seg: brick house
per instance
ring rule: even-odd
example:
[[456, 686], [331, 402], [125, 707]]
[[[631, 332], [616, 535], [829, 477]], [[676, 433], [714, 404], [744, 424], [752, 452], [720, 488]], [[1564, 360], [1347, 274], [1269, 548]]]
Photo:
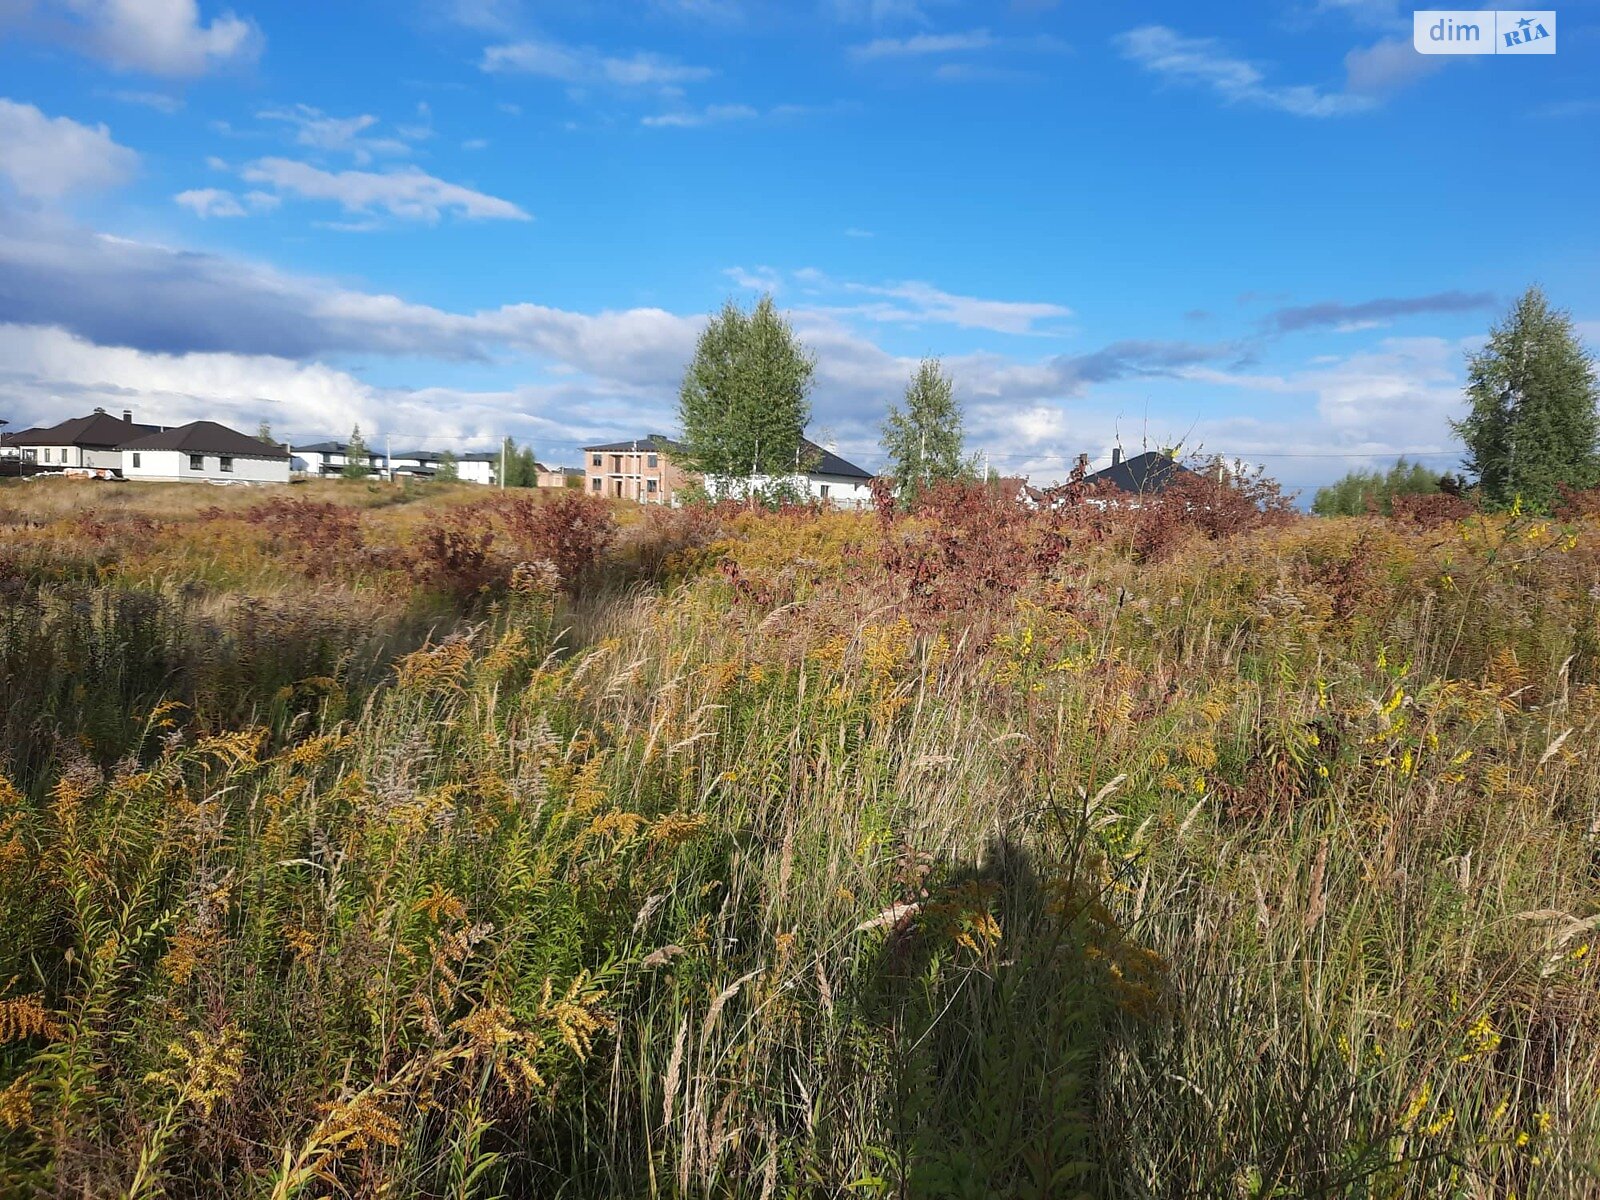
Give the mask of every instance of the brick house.
[[644, 438], [593, 446], [584, 447], [584, 489], [590, 495], [631, 499], [642, 503], [671, 504], [675, 495], [687, 486], [695, 478], [672, 462], [671, 454], [680, 449], [678, 444], [657, 433]]

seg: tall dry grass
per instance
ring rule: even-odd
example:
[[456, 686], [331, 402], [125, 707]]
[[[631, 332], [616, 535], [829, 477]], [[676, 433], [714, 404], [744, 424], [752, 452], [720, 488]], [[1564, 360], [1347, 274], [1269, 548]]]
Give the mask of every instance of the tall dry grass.
[[[162, 529], [120, 542], [65, 510], [7, 536], [14, 607], [56, 622], [48, 640], [21, 620], [5, 638], [49, 659], [39, 719], [5, 726], [9, 784], [0, 806], [0, 1189], [20, 1194], [199, 1195], [1570, 1196], [1597, 1191], [1600, 1000], [1591, 946], [1600, 920], [1600, 771], [1592, 752], [1600, 706], [1600, 532], [1593, 523], [1478, 517], [1422, 528], [1376, 520], [1127, 527], [1098, 510], [1021, 516], [948, 496], [909, 516], [706, 514], [633, 521], [577, 584], [527, 555], [517, 514], [423, 498], [359, 511], [347, 569], [325, 578], [243, 515], [161, 515]], [[291, 635], [259, 676], [225, 667], [178, 706], [163, 689], [200, 676], [138, 666], [189, 662], [204, 624], [179, 603], [180, 571], [210, 562], [206, 604], [247, 608], [269, 594], [291, 624], [361, 614], [328, 634], [354, 656], [300, 676]], [[437, 527], [490, 534], [468, 593], [416, 558]], [[140, 679], [121, 732], [100, 733], [78, 662], [95, 661]], [[100, 608], [153, 604], [154, 634]], [[74, 586], [91, 597], [88, 614], [50, 616]]]

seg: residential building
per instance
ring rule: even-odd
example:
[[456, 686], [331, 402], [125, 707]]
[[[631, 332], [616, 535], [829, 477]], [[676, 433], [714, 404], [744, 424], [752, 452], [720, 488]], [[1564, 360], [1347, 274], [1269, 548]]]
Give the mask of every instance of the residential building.
[[630, 499], [643, 503], [672, 504], [677, 496], [694, 478], [672, 462], [672, 453], [681, 451], [680, 445], [656, 433], [643, 438], [585, 447], [585, 490], [592, 495]]
[[873, 474], [807, 439], [801, 439], [801, 463], [806, 469], [787, 476], [759, 475], [720, 482], [708, 479], [706, 486], [708, 493], [717, 498], [739, 498], [774, 487], [786, 487], [812, 500], [846, 508], [865, 508], [873, 504], [871, 486]]
[[[291, 469], [296, 473], [316, 477], [340, 476], [351, 462], [349, 443], [334, 441], [326, 441], [292, 447]], [[367, 447], [365, 454], [357, 456], [363, 466], [375, 472], [385, 469], [384, 457]]]
[[464, 453], [457, 457], [457, 472], [459, 481], [483, 485], [492, 486], [498, 484], [501, 455], [499, 451]]
[[120, 419], [98, 408], [90, 415], [66, 420], [51, 426], [29, 429], [6, 435], [3, 440], [5, 453], [52, 471], [88, 472], [109, 477], [121, 470], [122, 462], [119, 447], [129, 440], [158, 432], [158, 426], [133, 423], [131, 410], [125, 410]]
[[1084, 483], [1135, 495], [1158, 493], [1177, 481], [1194, 473], [1167, 454], [1151, 450], [1125, 460], [1121, 446], [1112, 449], [1112, 461], [1108, 468], [1085, 476]]
[[130, 480], [226, 483], [289, 483], [291, 454], [286, 447], [267, 442], [211, 421], [198, 421], [124, 442], [120, 450], [122, 475]]
[[560, 467], [548, 467], [536, 461], [536, 487], [541, 488], [583, 488], [586, 473], [583, 468]]

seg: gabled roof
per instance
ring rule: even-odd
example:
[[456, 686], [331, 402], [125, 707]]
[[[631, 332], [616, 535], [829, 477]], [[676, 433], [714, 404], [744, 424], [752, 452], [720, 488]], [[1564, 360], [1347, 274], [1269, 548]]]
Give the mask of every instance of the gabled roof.
[[158, 426], [139, 424], [102, 412], [67, 420], [52, 426], [21, 431], [6, 436], [5, 444], [13, 446], [71, 445], [90, 448], [113, 449], [130, 439], [157, 432]]
[[807, 439], [802, 439], [802, 452], [815, 458], [814, 464], [809, 469], [810, 474], [839, 476], [867, 480], [873, 478], [873, 474], [849, 462], [836, 454], [821, 447]]
[[214, 422], [202, 420], [123, 443], [121, 449], [132, 451], [172, 450], [190, 453], [287, 460], [290, 453], [283, 446], [263, 441]]
[[1155, 451], [1148, 451], [1115, 464], [1103, 470], [1087, 476], [1083, 481], [1087, 484], [1105, 484], [1126, 492], [1140, 494], [1159, 492], [1177, 480], [1193, 473], [1168, 455]]
[[292, 446], [292, 452], [297, 453], [345, 454], [348, 449], [348, 443], [330, 441], [296, 446]]

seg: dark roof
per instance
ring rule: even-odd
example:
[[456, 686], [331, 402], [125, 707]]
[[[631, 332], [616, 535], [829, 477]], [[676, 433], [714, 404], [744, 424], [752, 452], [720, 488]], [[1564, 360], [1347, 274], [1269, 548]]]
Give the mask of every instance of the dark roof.
[[396, 452], [391, 455], [392, 461], [409, 460], [416, 460], [420, 463], [433, 462], [439, 460], [442, 452], [423, 450], [411, 450], [413, 451]]
[[1085, 484], [1105, 484], [1125, 492], [1140, 494], [1159, 492], [1180, 478], [1194, 473], [1169, 456], [1158, 451], [1147, 451], [1085, 477]]
[[642, 438], [583, 447], [585, 452], [631, 453], [636, 451], [647, 453], [669, 453], [683, 450], [681, 444], [658, 434], [652, 434]]
[[479, 452], [463, 453], [457, 457], [457, 462], [482, 462], [499, 463], [502, 454], [498, 451]]
[[851, 463], [834, 453], [819, 446], [807, 439], [802, 439], [802, 448], [804, 452], [816, 456], [815, 464], [809, 468], [809, 473], [847, 477], [865, 480], [873, 478], [871, 473]]
[[214, 422], [202, 420], [124, 443], [121, 448], [127, 450], [174, 450], [182, 452], [286, 460], [290, 454], [283, 446], [263, 441]]
[[5, 438], [5, 444], [14, 446], [67, 445], [112, 449], [131, 439], [157, 432], [158, 426], [133, 423], [106, 413], [94, 413], [87, 416], [70, 419], [52, 426], [20, 431]]
[[345, 454], [348, 449], [348, 443], [330, 441], [296, 446], [291, 447], [294, 453]]

